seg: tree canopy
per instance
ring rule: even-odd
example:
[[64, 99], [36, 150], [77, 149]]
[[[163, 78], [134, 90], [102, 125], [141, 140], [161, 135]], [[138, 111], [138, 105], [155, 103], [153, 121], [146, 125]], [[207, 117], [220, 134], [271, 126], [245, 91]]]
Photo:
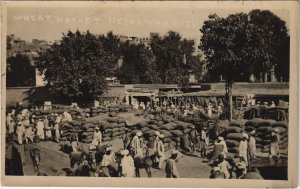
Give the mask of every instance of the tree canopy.
[[289, 53], [282, 48], [289, 46], [287, 30], [285, 22], [269, 11], [253, 10], [248, 14], [242, 13], [232, 14], [223, 19], [215, 14], [210, 15], [208, 20], [206, 20], [200, 30], [202, 34], [199, 47], [203, 52], [207, 61], [207, 67], [210, 74], [214, 80], [219, 80], [219, 75], [223, 76], [226, 82], [225, 88], [228, 99], [228, 103], [230, 110], [230, 115], [232, 115], [232, 86], [235, 81], [248, 81], [250, 75], [254, 74], [257, 78], [262, 79], [263, 74], [265, 82], [267, 80], [266, 73], [270, 72], [274, 67], [277, 74], [277, 76], [282, 78], [284, 74], [288, 73], [287, 69], [283, 69], [289, 64], [288, 59]]
[[83, 33], [78, 30], [74, 33], [70, 31], [66, 34], [63, 34], [63, 36], [59, 43], [55, 43], [46, 51], [41, 53], [37, 60], [36, 65], [39, 71], [44, 74], [48, 89], [52, 95], [57, 96], [68, 97], [67, 99], [78, 101], [89, 101], [96, 95], [102, 94], [106, 89], [106, 84], [105, 77], [111, 76], [112, 73], [116, 64], [115, 60], [117, 59], [111, 52], [104, 48], [103, 42], [103, 38], [97, 37], [89, 32]]
[[257, 78], [261, 79], [264, 74], [271, 71], [274, 67], [278, 77], [283, 77], [285, 81], [288, 79], [282, 75], [288, 74], [283, 67], [288, 67], [289, 62], [288, 61], [289, 54], [283, 48], [289, 46], [289, 40], [285, 23], [278, 17], [269, 11], [254, 10], [247, 14], [243, 13], [232, 14], [223, 19], [215, 14], [209, 16], [200, 30], [202, 34], [199, 47], [203, 52], [208, 63], [207, 67], [214, 80], [218, 80], [219, 75], [224, 76], [226, 81], [248, 81], [250, 75], [254, 74]]
[[200, 68], [194, 65], [203, 63], [200, 60], [193, 58], [194, 46], [194, 41], [190, 41], [182, 38], [180, 34], [173, 31], [169, 31], [166, 35], [162, 37], [158, 35], [152, 36], [150, 45], [153, 53], [155, 57], [155, 62], [157, 69], [158, 76], [163, 84], [168, 84], [175, 83], [181, 85], [179, 86], [183, 86], [188, 83], [189, 73], [193, 69]]
[[35, 84], [35, 69], [32, 64], [32, 61], [30, 57], [26, 55], [17, 53], [15, 56], [9, 57], [7, 59], [7, 76], [6, 83], [8, 87], [27, 86], [34, 86]]
[[117, 74], [118, 78], [120, 79], [122, 83], [130, 83], [134, 84], [139, 83], [147, 83], [145, 84], [157, 83], [156, 78], [157, 80], [156, 71], [156, 70], [154, 62], [154, 57], [151, 51], [152, 50], [147, 49], [144, 44], [131, 44], [127, 42], [122, 45], [122, 50], [121, 50], [123, 58], [123, 63]]

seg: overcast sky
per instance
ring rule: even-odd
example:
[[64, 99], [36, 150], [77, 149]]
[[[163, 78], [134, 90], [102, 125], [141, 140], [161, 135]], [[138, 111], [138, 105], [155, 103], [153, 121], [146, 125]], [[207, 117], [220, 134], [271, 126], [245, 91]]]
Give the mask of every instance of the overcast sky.
[[[25, 40], [30, 41], [35, 38], [53, 41], [61, 38], [63, 32], [65, 33], [69, 30], [73, 31], [77, 29], [84, 31], [89, 30], [93, 33], [98, 34], [102, 34], [112, 30], [116, 34], [141, 37], [148, 37], [150, 32], [157, 32], [163, 34], [170, 30], [176, 31], [186, 38], [195, 39], [197, 43], [200, 37], [199, 29], [202, 27], [204, 20], [208, 20], [208, 15], [214, 13], [222, 17], [239, 12], [243, 12], [247, 13], [253, 8], [235, 9], [231, 8], [227, 9], [213, 8], [206, 8], [197, 3], [186, 3], [182, 5], [178, 2], [172, 2], [161, 4], [157, 4], [153, 5], [140, 2], [127, 2], [119, 3], [108, 2], [104, 3], [99, 3], [93, 6], [79, 7], [69, 7], [67, 8], [38, 6], [40, 7], [9, 7], [7, 13], [7, 34], [15, 34], [15, 36]], [[278, 10], [270, 10], [285, 21], [288, 29], [290, 24], [289, 16], [289, 12], [285, 10]], [[257, 8], [261, 8], [258, 4]]]

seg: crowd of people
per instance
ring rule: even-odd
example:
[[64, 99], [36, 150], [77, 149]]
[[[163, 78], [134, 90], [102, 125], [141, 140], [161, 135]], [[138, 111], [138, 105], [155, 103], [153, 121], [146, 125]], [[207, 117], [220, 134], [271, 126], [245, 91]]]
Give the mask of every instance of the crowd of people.
[[43, 116], [38, 118], [33, 114], [26, 108], [19, 110], [12, 109], [11, 112], [7, 113], [6, 121], [7, 133], [12, 140], [14, 135], [18, 136], [17, 137], [17, 141], [20, 145], [25, 142], [26, 144], [31, 143], [36, 139], [40, 141], [53, 141], [60, 142], [60, 137], [62, 133], [60, 123], [63, 122], [68, 122], [72, 121], [72, 116], [67, 111], [62, 114], [51, 114], [52, 119], [50, 121], [47, 116]]
[[198, 104], [192, 101], [187, 102], [183, 102], [176, 104], [172, 101], [170, 101], [165, 99], [161, 101], [163, 102], [155, 101], [151, 102], [149, 101], [145, 103], [146, 102], [140, 101], [140, 102], [137, 100], [133, 101], [133, 109], [141, 109], [149, 112], [153, 111], [157, 111], [161, 114], [172, 114], [176, 116], [181, 115], [186, 116], [195, 114], [199, 112], [200, 112], [207, 115], [208, 117], [212, 117], [213, 113], [219, 116], [224, 112], [224, 107], [223, 103], [219, 102], [220, 103], [214, 103], [209, 102], [206, 107]]
[[[238, 151], [239, 163], [234, 163], [230, 162], [230, 158], [227, 156], [228, 152], [226, 143], [223, 137], [219, 136], [212, 144], [209, 135], [209, 128], [204, 126], [201, 130], [193, 129], [189, 135], [185, 135], [181, 137], [180, 142], [176, 147], [170, 150], [171, 157], [166, 159], [165, 145], [163, 142], [164, 135], [157, 131], [155, 133], [155, 139], [152, 144], [143, 139], [143, 134], [140, 130], [132, 138], [130, 132], [126, 131], [122, 139], [123, 143], [123, 150], [120, 151], [121, 159], [119, 163], [121, 169], [120, 176], [127, 177], [135, 177], [135, 170], [138, 166], [135, 160], [146, 158], [145, 149], [153, 148], [153, 156], [154, 158], [150, 160], [157, 165], [157, 169], [163, 170], [163, 164], [166, 163], [165, 168], [166, 177], [171, 178], [179, 178], [179, 172], [176, 164], [183, 153], [192, 153], [198, 151], [201, 158], [207, 158], [207, 150], [209, 145], [213, 144], [216, 158], [211, 161], [212, 170], [211, 174], [211, 178], [222, 177], [227, 178], [242, 178], [251, 168], [251, 161], [256, 158], [256, 150], [255, 129], [248, 133], [243, 133], [243, 138], [240, 142]], [[49, 121], [47, 116], [37, 118], [31, 111], [25, 108], [20, 108], [16, 110], [14, 109], [7, 113], [6, 124], [8, 137], [13, 140], [16, 135], [18, 145], [33, 143], [36, 139], [40, 141], [51, 141], [60, 142], [60, 138], [62, 133], [61, 124], [63, 122], [67, 123], [72, 121], [72, 116], [67, 112], [60, 114], [51, 114], [52, 119]], [[193, 104], [186, 104], [177, 108], [173, 103], [167, 103], [165, 100], [160, 108], [155, 102], [152, 108], [150, 104], [136, 103], [133, 106], [134, 109], [142, 109], [151, 111], [153, 109], [162, 111], [162, 114], [171, 111], [175, 112], [180, 110], [185, 116], [187, 111], [197, 111], [201, 109]], [[93, 155], [93, 161], [95, 161], [95, 153], [98, 147], [102, 145], [102, 134], [99, 127], [95, 127], [92, 141], [89, 147], [89, 154]], [[112, 150], [112, 146], [107, 146], [100, 165], [105, 167], [113, 163], [117, 162], [115, 154]], [[271, 138], [270, 153], [270, 157], [279, 157], [279, 151], [277, 131], [276, 128], [272, 133]], [[72, 152], [78, 152], [80, 151], [77, 133], [75, 133], [70, 136], [69, 140], [72, 148]], [[207, 108], [207, 114], [211, 116], [213, 109], [211, 102]], [[218, 113], [222, 113], [222, 105], [219, 104], [220, 107], [216, 107]]]

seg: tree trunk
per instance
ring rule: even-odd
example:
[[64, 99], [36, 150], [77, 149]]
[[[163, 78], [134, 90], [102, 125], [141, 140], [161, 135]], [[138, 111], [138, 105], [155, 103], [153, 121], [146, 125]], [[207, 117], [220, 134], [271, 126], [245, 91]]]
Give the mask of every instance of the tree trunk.
[[227, 81], [226, 84], [226, 88], [225, 86], [226, 95], [228, 96], [229, 104], [228, 102], [229, 110], [229, 119], [231, 122], [233, 115], [233, 105], [232, 94], [232, 90], [233, 82], [231, 81]]
[[229, 116], [230, 122], [232, 120], [233, 112], [233, 107], [232, 92], [232, 83], [230, 83], [229, 86], [229, 91], [228, 89], [229, 95], [229, 102], [230, 114], [230, 118]]
[[264, 74], [264, 81], [265, 83], [268, 82], [268, 73], [266, 71]]

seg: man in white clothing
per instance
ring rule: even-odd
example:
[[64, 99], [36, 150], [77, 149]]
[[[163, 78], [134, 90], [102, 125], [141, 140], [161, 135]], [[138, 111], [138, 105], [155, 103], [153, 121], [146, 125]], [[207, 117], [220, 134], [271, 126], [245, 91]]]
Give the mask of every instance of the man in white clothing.
[[97, 142], [97, 146], [100, 145], [100, 144], [102, 140], [102, 135], [100, 131], [99, 132], [99, 127], [96, 127], [94, 132], [93, 139], [94, 140]]
[[239, 149], [239, 157], [243, 157], [245, 161], [246, 165], [248, 165], [248, 141], [247, 141], [249, 137], [248, 138], [248, 134], [244, 133], [242, 134], [243, 138], [240, 142]]
[[37, 132], [37, 136], [39, 136], [40, 140], [44, 140], [45, 138], [44, 128], [44, 124], [42, 120], [43, 119], [39, 119], [39, 121], [37, 123], [36, 128]]
[[128, 150], [126, 149], [121, 151], [121, 155], [123, 155], [123, 158], [122, 158], [120, 166], [122, 167], [122, 177], [134, 177], [134, 172], [135, 168], [134, 165], [134, 161], [131, 155], [130, 155]]
[[132, 140], [131, 144], [131, 148], [132, 147], [134, 151], [134, 155], [137, 156], [141, 156], [142, 158], [143, 154], [143, 151], [141, 141], [141, 136], [143, 135], [141, 131], [139, 131], [139, 133], [138, 131]]
[[165, 160], [164, 147], [162, 140], [164, 137], [164, 135], [160, 134], [158, 131], [155, 133], [157, 136], [154, 142], [154, 151], [158, 159], [158, 168], [161, 169], [162, 169], [162, 164]]

